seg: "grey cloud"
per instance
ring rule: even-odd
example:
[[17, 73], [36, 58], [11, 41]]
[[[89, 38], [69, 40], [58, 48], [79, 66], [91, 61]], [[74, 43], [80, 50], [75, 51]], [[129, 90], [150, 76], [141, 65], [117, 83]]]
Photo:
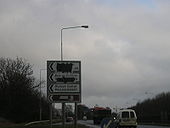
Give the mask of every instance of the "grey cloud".
[[85, 24], [89, 24], [89, 29], [80, 29], [64, 31], [63, 35], [64, 47], [64, 59], [74, 59], [82, 61], [82, 67], [83, 103], [91, 105], [94, 103], [101, 105], [111, 105], [115, 106], [117, 104], [121, 106], [126, 104], [126, 102], [135, 103], [134, 98], [142, 100], [142, 99], [146, 98], [145, 93], [147, 91], [156, 94], [170, 89], [169, 84], [169, 78], [170, 74], [169, 61], [170, 52], [169, 51], [170, 44], [169, 33], [170, 35], [169, 1], [153, 1], [154, 6], [153, 7], [141, 5], [133, 0], [127, 3], [123, 1], [110, 3], [102, 3], [99, 1], [90, 1], [86, 0], [82, 1], [73, 1], [65, 0], [61, 1], [45, 0], [33, 0], [27, 1], [19, 0], [13, 1], [7, 0], [0, 2], [0, 52], [1, 56], [12, 57], [21, 56], [31, 61], [30, 63], [34, 64], [35, 76], [39, 78], [39, 68], [45, 68], [46, 60], [51, 59], [60, 59], [60, 31], [62, 27]]

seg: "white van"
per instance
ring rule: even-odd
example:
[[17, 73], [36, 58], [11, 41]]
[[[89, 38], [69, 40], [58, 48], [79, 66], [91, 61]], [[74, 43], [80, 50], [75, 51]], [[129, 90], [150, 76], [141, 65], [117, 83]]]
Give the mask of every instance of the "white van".
[[135, 111], [131, 109], [122, 109], [124, 110], [120, 110], [120, 112], [118, 114], [115, 122], [117, 123], [118, 128], [126, 128], [124, 127], [132, 128], [136, 128], [137, 126], [137, 117]]

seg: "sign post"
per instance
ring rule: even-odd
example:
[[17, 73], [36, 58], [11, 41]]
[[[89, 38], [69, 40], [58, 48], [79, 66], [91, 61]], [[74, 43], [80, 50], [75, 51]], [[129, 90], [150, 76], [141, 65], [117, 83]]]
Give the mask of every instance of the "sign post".
[[65, 103], [75, 103], [76, 106], [74, 107], [77, 107], [77, 103], [80, 103], [81, 101], [81, 62], [79, 61], [47, 61], [47, 96], [49, 103], [62, 103], [63, 117], [63, 127], [65, 123], [65, 110], [64, 112]]
[[74, 124], [74, 128], [77, 128], [77, 103], [75, 103], [75, 115], [74, 119], [75, 117]]
[[50, 103], [50, 128], [52, 128], [52, 103]]

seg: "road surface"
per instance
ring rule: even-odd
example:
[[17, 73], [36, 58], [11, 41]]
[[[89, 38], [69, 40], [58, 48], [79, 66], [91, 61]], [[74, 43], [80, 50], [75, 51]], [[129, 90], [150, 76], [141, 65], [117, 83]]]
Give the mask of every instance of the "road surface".
[[[91, 120], [83, 121], [85, 120], [79, 120], [78, 123], [81, 124], [88, 126], [91, 128], [101, 128], [100, 125], [93, 125], [93, 121]], [[169, 127], [167, 126], [158, 126], [144, 125], [138, 125], [137, 128], [170, 128], [170, 125]]]

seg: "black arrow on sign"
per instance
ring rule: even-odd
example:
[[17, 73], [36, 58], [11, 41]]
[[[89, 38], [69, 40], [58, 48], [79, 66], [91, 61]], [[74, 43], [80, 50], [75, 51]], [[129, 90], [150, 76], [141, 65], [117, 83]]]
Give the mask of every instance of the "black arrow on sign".
[[52, 77], [53, 75], [54, 74], [50, 74], [49, 78], [52, 82], [53, 81]]
[[50, 85], [49, 90], [50, 92], [54, 92], [53, 91], [52, 87], [55, 85]]
[[53, 64], [55, 63], [51, 63], [49, 66], [50, 70], [53, 71], [54, 69], [53, 68]]
[[48, 97], [48, 101], [51, 102], [53, 101], [52, 96], [53, 95], [49, 95]]

